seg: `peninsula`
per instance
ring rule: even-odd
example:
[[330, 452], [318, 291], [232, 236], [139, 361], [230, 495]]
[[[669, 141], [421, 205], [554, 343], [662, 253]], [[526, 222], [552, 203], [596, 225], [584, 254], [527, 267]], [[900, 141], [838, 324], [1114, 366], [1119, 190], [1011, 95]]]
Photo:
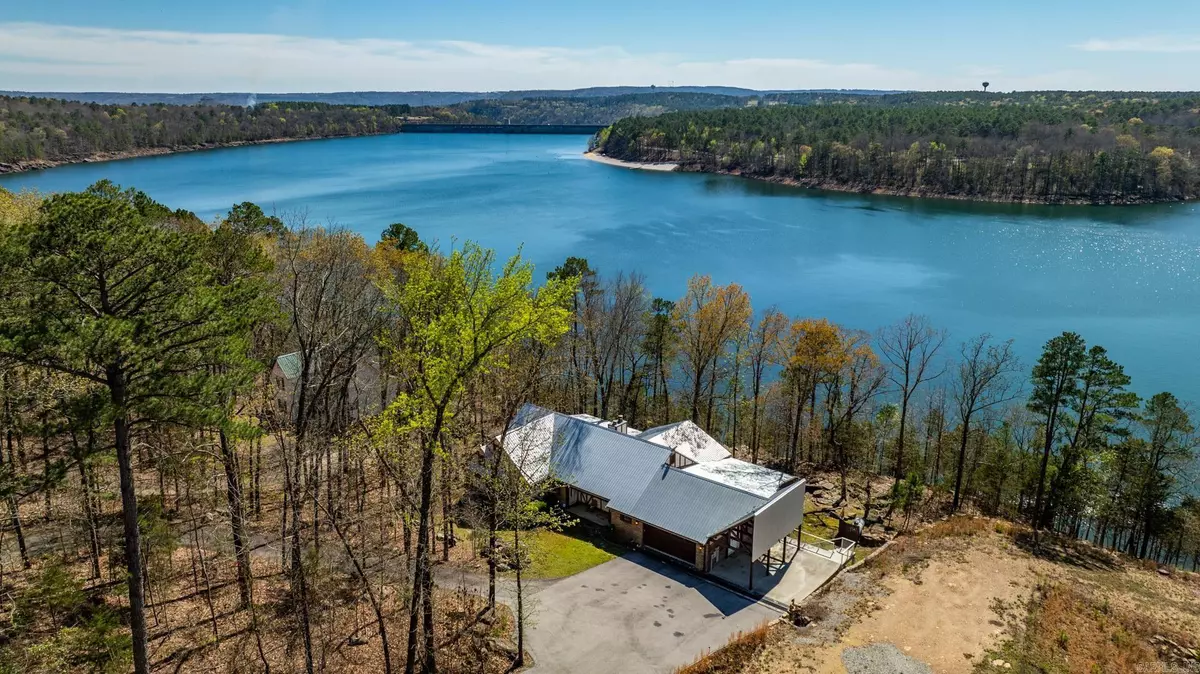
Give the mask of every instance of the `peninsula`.
[[853, 102], [804, 105], [776, 105], [675, 112], [653, 117], [626, 117], [595, 135], [588, 150], [605, 157], [633, 163], [675, 163], [680, 170], [730, 174], [800, 186], [848, 191], [1006, 202], [1094, 204], [1124, 204], [1188, 200], [1200, 197], [1200, 176], [1192, 159], [1200, 149], [1200, 95], [1040, 92], [1016, 95], [936, 92], [859, 97]]

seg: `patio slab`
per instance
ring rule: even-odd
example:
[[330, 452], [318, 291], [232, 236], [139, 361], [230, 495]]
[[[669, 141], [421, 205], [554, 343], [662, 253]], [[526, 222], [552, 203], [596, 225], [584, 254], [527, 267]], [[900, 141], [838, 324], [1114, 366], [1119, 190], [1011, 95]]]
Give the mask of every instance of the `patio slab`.
[[753, 562], [753, 587], [748, 587], [751, 570], [750, 557], [746, 554], [735, 555], [719, 562], [709, 573], [751, 594], [785, 607], [792, 601], [799, 603], [819, 588], [842, 568], [847, 560], [847, 554], [838, 550], [828, 550], [788, 540], [786, 556], [782, 541], [772, 548], [770, 567], [762, 560]]

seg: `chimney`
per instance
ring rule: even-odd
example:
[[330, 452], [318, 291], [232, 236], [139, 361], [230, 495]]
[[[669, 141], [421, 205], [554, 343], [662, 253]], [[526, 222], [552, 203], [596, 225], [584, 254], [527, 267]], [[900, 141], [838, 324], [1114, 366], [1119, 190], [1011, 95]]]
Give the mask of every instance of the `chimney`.
[[618, 432], [624, 434], [628, 434], [628, 424], [622, 415], [618, 415], [612, 425], [613, 429]]

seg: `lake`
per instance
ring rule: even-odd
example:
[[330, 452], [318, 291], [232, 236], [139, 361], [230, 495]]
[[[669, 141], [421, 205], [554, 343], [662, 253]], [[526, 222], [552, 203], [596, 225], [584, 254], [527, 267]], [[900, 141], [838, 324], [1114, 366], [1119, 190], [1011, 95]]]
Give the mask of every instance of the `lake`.
[[470, 239], [509, 255], [519, 247], [544, 272], [571, 255], [584, 257], [603, 273], [640, 271], [654, 294], [676, 300], [693, 273], [709, 273], [718, 283], [739, 282], [749, 291], [757, 310], [774, 304], [791, 315], [823, 316], [851, 327], [873, 330], [915, 311], [950, 331], [950, 348], [981, 332], [1012, 339], [1029, 367], [1047, 339], [1065, 330], [1079, 331], [1090, 344], [1102, 344], [1127, 370], [1141, 395], [1169, 389], [1184, 399], [1200, 402], [1200, 367], [1194, 352], [1200, 329], [1200, 205], [1184, 204], [1127, 207], [1029, 206], [841, 194], [789, 188], [729, 177], [634, 171], [583, 160], [586, 136], [402, 135], [285, 143], [71, 166], [0, 178], [0, 187], [49, 191], [78, 190], [102, 178], [140, 189], [173, 208], [188, 208], [207, 220], [241, 201], [254, 201], [270, 211], [348, 227], [373, 241], [387, 224], [400, 220], [443, 248]]

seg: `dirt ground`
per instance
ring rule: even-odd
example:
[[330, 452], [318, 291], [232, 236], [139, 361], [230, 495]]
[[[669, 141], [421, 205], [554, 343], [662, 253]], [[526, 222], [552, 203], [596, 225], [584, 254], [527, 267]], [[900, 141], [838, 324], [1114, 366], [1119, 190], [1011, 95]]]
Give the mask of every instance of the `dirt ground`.
[[[769, 641], [740, 672], [769, 673], [843, 674], [862, 671], [894, 672], [927, 671], [948, 674], [967, 674], [980, 671], [1013, 671], [1011, 663], [995, 655], [1006, 646], [1011, 650], [1013, 607], [1030, 606], [1036, 593], [1049, 586], [1068, 587], [1115, 615], [1129, 615], [1153, 629], [1141, 635], [1160, 634], [1176, 643], [1192, 638], [1191, 649], [1200, 630], [1200, 581], [1193, 577], [1164, 577], [1157, 572], [1092, 549], [1039, 549], [1037, 556], [1007, 525], [980, 519], [967, 526], [953, 525], [961, 531], [903, 538], [861, 567], [843, 574], [822, 593], [801, 607], [801, 613], [814, 620], [808, 627], [778, 626]], [[871, 651], [873, 665], [862, 669], [864, 647]], [[1070, 662], [1064, 636], [1062, 661]], [[1076, 671], [1077, 666], [1065, 666], [1061, 671]]]

